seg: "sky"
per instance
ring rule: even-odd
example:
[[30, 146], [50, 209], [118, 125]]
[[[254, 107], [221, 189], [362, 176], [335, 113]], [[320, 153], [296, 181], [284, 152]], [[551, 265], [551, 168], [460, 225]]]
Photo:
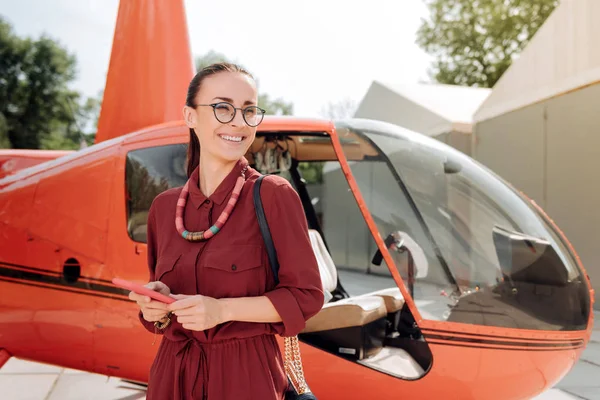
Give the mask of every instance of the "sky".
[[[247, 67], [259, 81], [259, 91], [294, 104], [294, 114], [298, 116], [315, 117], [323, 116], [323, 111], [327, 104], [349, 99], [359, 103], [374, 80], [398, 84], [429, 81], [427, 70], [433, 60], [415, 44], [416, 32], [423, 18], [427, 18], [428, 12], [422, 0], [306, 0], [300, 1], [278, 0], [224, 0], [218, 1], [184, 0], [193, 57], [215, 50]], [[0, 0], [0, 14], [9, 21], [18, 35], [38, 38], [43, 32], [57, 40], [77, 57], [78, 75], [71, 87], [88, 96], [95, 96], [104, 87], [110, 56], [119, 0]]]

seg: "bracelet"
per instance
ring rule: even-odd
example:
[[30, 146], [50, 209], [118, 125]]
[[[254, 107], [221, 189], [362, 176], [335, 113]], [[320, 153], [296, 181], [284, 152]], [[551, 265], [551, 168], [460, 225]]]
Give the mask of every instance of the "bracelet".
[[171, 318], [172, 313], [170, 311], [166, 316], [166, 321], [163, 322], [159, 321], [154, 322], [155, 327], [161, 330], [163, 330], [170, 325], [171, 321], [170, 316]]

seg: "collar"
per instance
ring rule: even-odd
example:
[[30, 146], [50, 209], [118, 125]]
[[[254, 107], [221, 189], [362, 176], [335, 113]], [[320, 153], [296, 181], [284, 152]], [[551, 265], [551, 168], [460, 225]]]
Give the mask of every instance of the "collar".
[[[221, 205], [232, 191], [238, 178], [240, 175], [243, 168], [249, 165], [246, 158], [242, 157], [235, 165], [234, 167], [217, 188], [212, 195], [207, 198], [202, 192], [199, 187], [199, 166], [194, 170], [189, 179], [190, 180], [189, 189], [189, 197], [194, 207], [198, 209], [201, 205], [213, 203]], [[249, 172], [247, 169], [246, 174], [246, 179], [248, 178]]]

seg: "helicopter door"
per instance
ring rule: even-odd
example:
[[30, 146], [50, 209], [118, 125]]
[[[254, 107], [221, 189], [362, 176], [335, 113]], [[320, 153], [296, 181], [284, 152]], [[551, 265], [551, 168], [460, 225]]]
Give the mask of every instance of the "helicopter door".
[[[94, 163], [80, 165], [76, 160], [62, 164], [59, 173], [48, 173], [39, 180], [32, 205], [27, 248], [27, 269], [21, 273], [36, 289], [23, 304], [33, 303], [31, 324], [39, 336], [36, 340], [21, 339], [35, 350], [34, 359], [85, 370], [91, 369], [93, 354], [94, 315], [99, 302], [114, 295], [113, 288], [103, 278], [106, 242], [106, 233], [113, 162], [111, 147], [96, 150]], [[67, 184], [75, 181], [79, 184]]]

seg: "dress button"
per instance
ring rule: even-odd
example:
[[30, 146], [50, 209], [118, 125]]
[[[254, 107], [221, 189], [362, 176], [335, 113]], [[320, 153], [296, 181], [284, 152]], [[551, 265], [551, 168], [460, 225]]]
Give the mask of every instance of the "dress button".
[[208, 204], [210, 203], [210, 200], [206, 199], [208, 200], [204, 200], [206, 201], [203, 203]]
[[234, 263], [231, 268], [231, 269], [235, 271], [237, 268], [237, 267]]

